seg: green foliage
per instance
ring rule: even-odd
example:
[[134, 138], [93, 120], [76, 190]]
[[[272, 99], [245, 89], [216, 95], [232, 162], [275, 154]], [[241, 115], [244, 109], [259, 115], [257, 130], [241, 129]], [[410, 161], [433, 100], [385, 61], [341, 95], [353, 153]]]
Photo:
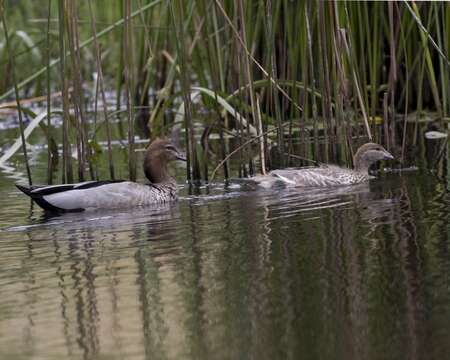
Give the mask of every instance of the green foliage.
[[[174, 119], [166, 116], [167, 110], [176, 111], [181, 101], [187, 106], [185, 127], [190, 163], [189, 177], [200, 178], [197, 158], [194, 134], [194, 122], [203, 122], [207, 138], [210, 124], [221, 136], [232, 133], [243, 143], [252, 135], [236, 121], [230, 121], [221, 109], [225, 102], [258, 130], [256, 101], [259, 97], [263, 132], [276, 125], [278, 145], [291, 144], [294, 128], [306, 129], [312, 125], [314, 141], [320, 136], [329, 144], [346, 143], [351, 149], [354, 136], [373, 137], [374, 141], [387, 142], [399, 135], [394, 132], [398, 114], [406, 114], [425, 109], [437, 111], [442, 119], [448, 116], [450, 25], [450, 7], [449, 3], [365, 2], [318, 2], [259, 0], [135, 0], [52, 1], [50, 16], [43, 1], [14, 0], [5, 2], [12, 51], [8, 53], [4, 39], [4, 32], [0, 32], [0, 72], [8, 75], [11, 57], [20, 70], [17, 79], [22, 96], [43, 95], [46, 91], [41, 83], [45, 76], [50, 78], [52, 93], [62, 89], [62, 77], [68, 80], [67, 88], [75, 91], [65, 102], [72, 109], [77, 108], [74, 125], [66, 124], [78, 135], [77, 145], [87, 161], [92, 158], [85, 135], [91, 125], [83, 120], [84, 107], [93, 100], [79, 94], [82, 87], [95, 88], [93, 73], [101, 74], [101, 91], [115, 95], [118, 111], [127, 95], [132, 103], [127, 112], [129, 134], [133, 134], [135, 127], [146, 129], [146, 136], [155, 136], [167, 131]], [[197, 121], [197, 103], [189, 104], [192, 85], [203, 89], [201, 106], [216, 118]], [[64, 69], [46, 72], [46, 48], [47, 24], [49, 28], [50, 67], [64, 59]], [[12, 79], [6, 75], [0, 81], [0, 100], [11, 94]], [[65, 24], [58, 24], [58, 4], [64, 12]], [[383, 131], [376, 131], [375, 119], [383, 118]], [[222, 161], [228, 151], [228, 143], [223, 139]], [[407, 131], [403, 131], [400, 141], [404, 149]], [[101, 113], [107, 121], [108, 115], [105, 107]], [[112, 160], [110, 155], [110, 172], [113, 177]], [[129, 21], [124, 17], [128, 10], [131, 15]], [[82, 176], [84, 165], [80, 163], [79, 171]], [[108, 129], [109, 155], [111, 139]]]

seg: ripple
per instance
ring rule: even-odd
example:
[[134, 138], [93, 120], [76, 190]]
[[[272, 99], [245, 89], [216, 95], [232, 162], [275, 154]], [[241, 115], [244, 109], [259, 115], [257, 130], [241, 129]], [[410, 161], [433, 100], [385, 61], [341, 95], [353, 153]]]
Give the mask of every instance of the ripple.
[[346, 343], [352, 354], [362, 347], [370, 354], [398, 350], [411, 356], [410, 343], [425, 344], [427, 336], [417, 329], [425, 328], [434, 333], [433, 348], [445, 354], [450, 326], [444, 320], [450, 315], [448, 234], [449, 198], [445, 185], [435, 178], [413, 173], [409, 175], [390, 174], [385, 179], [360, 186], [329, 189], [284, 189], [277, 191], [245, 191], [239, 187], [227, 187], [221, 184], [201, 188], [191, 196], [184, 187], [179, 202], [170, 206], [89, 212], [48, 216], [15, 193], [3, 192], [4, 210], [0, 210], [0, 290], [0, 350], [17, 355], [19, 349], [46, 357], [50, 353], [58, 357], [112, 358], [118, 354], [126, 358], [155, 354], [170, 358], [213, 358], [226, 353], [232, 358], [258, 354], [302, 356], [333, 353], [335, 358], [348, 358], [349, 353], [334, 345]]

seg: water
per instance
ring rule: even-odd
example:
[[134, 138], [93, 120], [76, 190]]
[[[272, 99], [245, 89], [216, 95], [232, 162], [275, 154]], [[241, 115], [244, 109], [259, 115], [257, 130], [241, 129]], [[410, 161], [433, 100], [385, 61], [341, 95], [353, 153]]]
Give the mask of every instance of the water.
[[[365, 185], [336, 190], [300, 191], [244, 191], [237, 186], [224, 187], [222, 183], [193, 196], [182, 186], [180, 203], [168, 207], [83, 213], [49, 217], [14, 188], [11, 171], [0, 172], [0, 359], [373, 359], [445, 359], [450, 352], [450, 321], [449, 177], [444, 160], [433, 173], [423, 164], [418, 164], [421, 170], [389, 173]], [[39, 180], [44, 181], [45, 160], [38, 160], [34, 168]]]

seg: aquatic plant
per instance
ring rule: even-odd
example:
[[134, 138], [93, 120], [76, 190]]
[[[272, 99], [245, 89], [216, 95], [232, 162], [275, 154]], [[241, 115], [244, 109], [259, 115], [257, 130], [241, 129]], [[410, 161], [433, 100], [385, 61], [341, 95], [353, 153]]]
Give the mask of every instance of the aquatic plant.
[[[449, 123], [449, 90], [450, 6], [446, 3], [372, 2], [320, 2], [256, 0], [252, 1], [232, 0], [119, 0], [106, 3], [97, 0], [81, 1], [48, 1], [46, 7], [24, 1], [6, 1], [2, 2], [3, 30], [0, 35], [0, 72], [10, 75], [0, 80], [0, 101], [6, 102], [14, 93], [18, 100], [17, 108], [20, 114], [20, 99], [47, 95], [47, 114], [51, 114], [52, 101], [63, 107], [62, 128], [56, 131], [62, 144], [61, 182], [73, 181], [73, 161], [76, 165], [79, 180], [98, 177], [96, 149], [100, 149], [99, 129], [105, 128], [109, 177], [115, 178], [112, 144], [114, 140], [127, 138], [130, 179], [136, 179], [135, 133], [142, 138], [166, 134], [181, 121], [188, 158], [187, 177], [189, 181], [209, 180], [217, 174], [215, 168], [219, 163], [225, 178], [232, 176], [227, 160], [234, 154], [239, 159], [238, 174], [244, 176], [271, 166], [268, 145], [273, 144], [281, 166], [288, 165], [294, 156], [320, 158], [325, 161], [338, 157], [341, 162], [350, 162], [353, 151], [361, 141], [372, 139], [403, 159], [408, 145], [415, 144], [423, 111], [433, 112], [441, 127]], [[52, 183], [51, 139], [50, 130], [57, 125], [47, 116], [48, 181]], [[211, 146], [209, 139], [216, 133], [219, 147]], [[318, 154], [318, 143], [326, 143], [325, 153]], [[14, 80], [12, 67], [23, 69]], [[337, 143], [347, 150], [338, 154]], [[114, 134], [113, 124], [118, 121], [118, 130]], [[76, 148], [76, 162], [72, 156], [72, 148]], [[97, 116], [98, 103], [101, 107], [101, 117]], [[60, 92], [61, 96], [56, 99], [50, 96]]]

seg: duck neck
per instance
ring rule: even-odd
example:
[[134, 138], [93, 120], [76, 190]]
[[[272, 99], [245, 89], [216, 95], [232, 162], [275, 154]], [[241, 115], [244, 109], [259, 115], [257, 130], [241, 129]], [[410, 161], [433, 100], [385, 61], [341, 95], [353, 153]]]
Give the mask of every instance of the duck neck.
[[144, 171], [146, 176], [150, 182], [154, 184], [163, 183], [170, 183], [174, 182], [173, 178], [169, 174], [167, 167], [167, 163], [158, 157], [153, 157], [147, 156], [147, 157], [144, 163]]
[[357, 154], [355, 157], [354, 166], [354, 170], [361, 173], [366, 174], [368, 174], [370, 165], [367, 161]]

